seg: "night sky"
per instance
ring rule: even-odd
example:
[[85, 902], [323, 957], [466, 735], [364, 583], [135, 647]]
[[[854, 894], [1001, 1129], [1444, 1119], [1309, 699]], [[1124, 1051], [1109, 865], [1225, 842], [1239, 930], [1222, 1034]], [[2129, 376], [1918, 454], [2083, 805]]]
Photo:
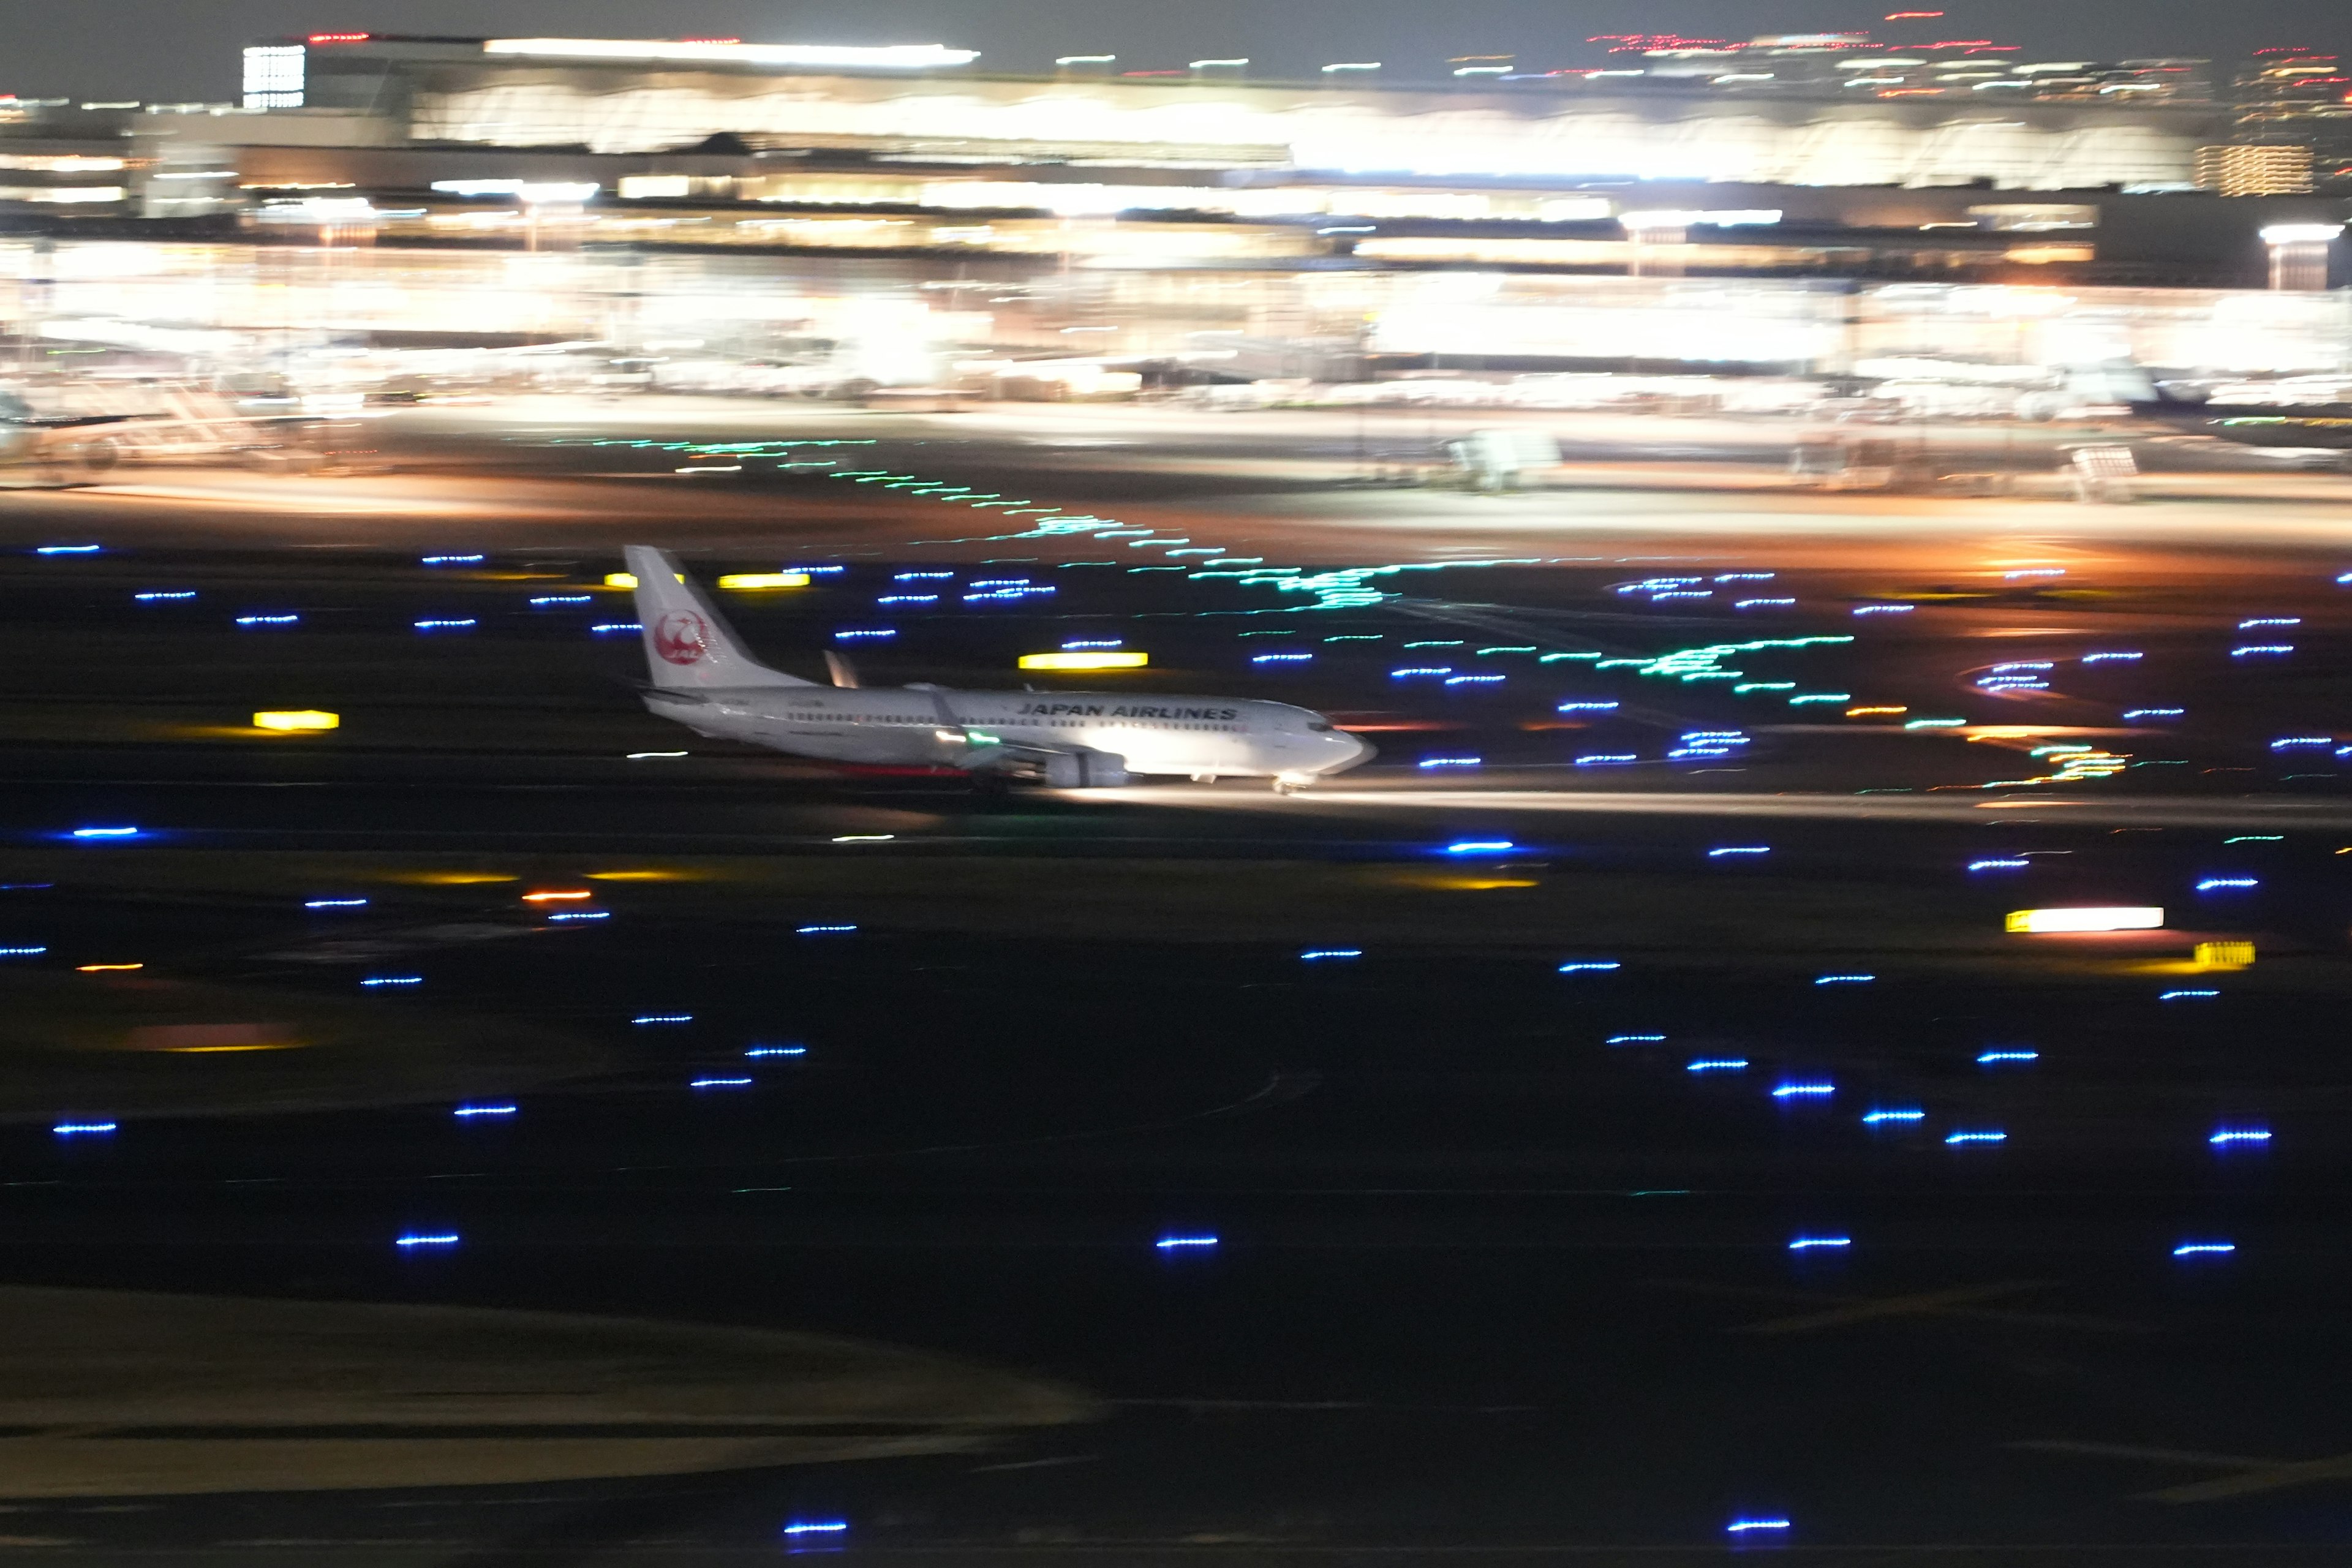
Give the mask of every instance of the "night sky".
[[[1264, 76], [1304, 75], [1328, 60], [1382, 59], [1399, 77], [1431, 77], [1448, 55], [1514, 53], [1531, 68], [1581, 61], [1596, 53], [1582, 41], [1594, 33], [1670, 30], [1698, 37], [1744, 37], [1769, 31], [1853, 29], [1878, 24], [1886, 10], [1932, 5], [1935, 0], [1880, 5], [1822, 0], [1599, 0], [1571, 5], [1539, 0], [814, 0], [799, 5], [730, 0], [85, 0], [71, 6], [0, 0], [0, 92], [106, 99], [227, 99], [236, 93], [238, 45], [258, 36], [348, 29], [487, 35], [719, 36], [772, 42], [936, 42], [983, 50], [982, 68], [1018, 73], [1049, 68], [1055, 54], [1117, 52], [1130, 68], [1181, 67], [1195, 57], [1248, 55]], [[1948, 37], [2022, 43], [2035, 58], [2115, 58], [2179, 54], [2233, 59], [2269, 44], [2352, 49], [2352, 4], [2329, 0], [1948, 0]]]

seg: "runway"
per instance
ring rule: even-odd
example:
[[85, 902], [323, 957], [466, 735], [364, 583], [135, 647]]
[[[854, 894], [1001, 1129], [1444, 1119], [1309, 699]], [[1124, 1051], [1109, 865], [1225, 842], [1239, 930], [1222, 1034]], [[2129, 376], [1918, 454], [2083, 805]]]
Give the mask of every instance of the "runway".
[[[2341, 1192], [2352, 1116], [2337, 1024], [2348, 993], [2352, 480], [2168, 456], [2138, 503], [1808, 496], [1786, 489], [1769, 424], [1548, 415], [1574, 460], [1517, 497], [1392, 482], [1395, 467], [1486, 418], [1027, 406], [950, 416], [659, 399], [407, 412], [381, 421], [380, 471], [296, 479], [186, 468], [0, 501], [0, 745], [2, 1319], [40, 1317], [47, 1393], [1, 1440], [31, 1456], [5, 1505], [17, 1550], [87, 1563], [747, 1563], [821, 1550], [886, 1563], [1716, 1562], [1739, 1519], [1788, 1518], [1791, 1556], [2026, 1568], [2110, 1559], [2255, 1568], [2341, 1553]], [[1279, 796], [1260, 779], [1057, 792], [857, 772], [698, 736], [647, 711], [619, 544], [676, 547], [697, 574], [820, 567], [808, 587], [722, 596], [748, 645], [811, 679], [845, 646], [866, 682], [1015, 690], [1023, 654], [1116, 638], [1143, 669], [1067, 679], [1091, 693], [1229, 692], [1323, 712], [1380, 748], [1368, 766]], [[863, 442], [848, 469], [682, 476], [697, 442]], [[2160, 907], [2158, 928], [2076, 937], [2011, 933], [2017, 909]], [[167, 1410], [120, 1373], [163, 1345], [188, 1397]], [[1949, 429], [1935, 438], [2035, 456], [2076, 432]], [[289, 1334], [283, 1400], [223, 1405]], [[331, 731], [266, 731], [257, 710], [332, 711]], [[972, 582], [1008, 576], [1051, 593], [965, 600]]]

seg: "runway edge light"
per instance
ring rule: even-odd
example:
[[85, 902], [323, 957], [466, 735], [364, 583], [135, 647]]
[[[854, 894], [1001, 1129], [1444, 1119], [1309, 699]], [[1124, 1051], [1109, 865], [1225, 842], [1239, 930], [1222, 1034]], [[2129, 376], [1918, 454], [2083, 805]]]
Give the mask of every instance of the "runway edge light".
[[340, 728], [340, 715], [334, 712], [311, 710], [263, 710], [253, 712], [252, 722], [255, 728], [268, 731], [287, 732], [331, 731]]
[[2084, 907], [2015, 910], [2006, 915], [2005, 929], [2013, 933], [2083, 932], [2158, 929], [2163, 927], [2165, 916], [2161, 907]]

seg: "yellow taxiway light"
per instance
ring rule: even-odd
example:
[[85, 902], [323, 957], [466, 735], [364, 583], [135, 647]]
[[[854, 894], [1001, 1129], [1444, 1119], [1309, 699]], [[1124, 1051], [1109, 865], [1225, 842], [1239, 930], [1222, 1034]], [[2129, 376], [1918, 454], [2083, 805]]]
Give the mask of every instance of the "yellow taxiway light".
[[2196, 963], [2206, 968], [2234, 969], [2248, 967], [2255, 963], [2256, 949], [2253, 942], [2247, 941], [2217, 941], [2196, 943], [2193, 952]]
[[625, 589], [634, 589], [638, 585], [635, 576], [629, 573], [615, 573], [607, 574], [604, 579], [604, 585], [609, 588]]
[[521, 895], [522, 901], [538, 903], [542, 902], [577, 900], [590, 899], [593, 895], [589, 890], [558, 890], [538, 891]]
[[257, 729], [284, 732], [321, 731], [334, 730], [340, 727], [340, 715], [331, 711], [306, 710], [257, 710], [252, 716], [252, 724]]
[[723, 574], [718, 578], [718, 584], [721, 589], [740, 590], [788, 589], [808, 586], [812, 578], [805, 573], [780, 572], [776, 573], [753, 573]]
[[1021, 669], [1054, 670], [1097, 670], [1139, 668], [1148, 666], [1149, 654], [1139, 651], [1107, 650], [1103, 651], [1056, 652], [1023, 655], [1017, 661]]
[[2164, 910], [2158, 907], [2079, 907], [2011, 911], [2006, 918], [2007, 931], [2035, 933], [2104, 931], [2159, 929], [2164, 925]]
[[89, 963], [76, 966], [79, 973], [122, 972], [143, 970], [143, 963]]

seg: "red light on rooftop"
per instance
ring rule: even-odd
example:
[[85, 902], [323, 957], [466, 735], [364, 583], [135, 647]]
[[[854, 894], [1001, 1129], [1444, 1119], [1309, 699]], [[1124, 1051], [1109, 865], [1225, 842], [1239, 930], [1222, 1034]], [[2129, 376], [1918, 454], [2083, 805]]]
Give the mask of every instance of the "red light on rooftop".
[[1911, 19], [1922, 19], [1941, 18], [1947, 14], [1942, 11], [1904, 11], [1886, 15], [1885, 20], [1891, 21]]
[[311, 45], [337, 44], [367, 41], [372, 35], [365, 32], [350, 32], [346, 33], [321, 33], [309, 36], [307, 42]]

